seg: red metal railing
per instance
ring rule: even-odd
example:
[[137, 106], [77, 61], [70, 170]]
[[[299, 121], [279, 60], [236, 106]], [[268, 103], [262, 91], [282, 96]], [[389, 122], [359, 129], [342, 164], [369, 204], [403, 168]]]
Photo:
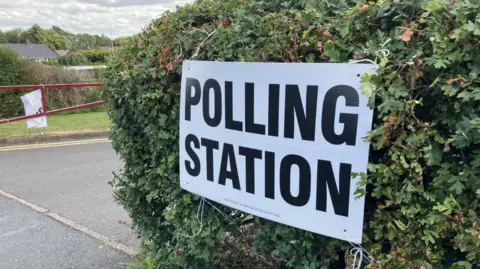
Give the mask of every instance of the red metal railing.
[[105, 101], [98, 101], [75, 106], [58, 109], [49, 111], [47, 108], [47, 104], [46, 95], [45, 89], [52, 88], [69, 88], [92, 87], [98, 87], [103, 85], [99, 83], [84, 83], [82, 84], [57, 84], [35, 85], [28, 85], [6, 86], [0, 86], [0, 91], [5, 90], [15, 90], [36, 89], [40, 89], [42, 97], [42, 112], [34, 115], [30, 115], [18, 117], [7, 119], [0, 119], [0, 124], [3, 124], [11, 122], [25, 120], [59, 113], [68, 111], [81, 109], [104, 104], [107, 102]]

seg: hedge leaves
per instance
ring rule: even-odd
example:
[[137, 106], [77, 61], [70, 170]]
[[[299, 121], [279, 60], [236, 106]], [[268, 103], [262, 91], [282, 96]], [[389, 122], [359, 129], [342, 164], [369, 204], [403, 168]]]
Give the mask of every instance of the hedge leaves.
[[202, 231], [194, 238], [181, 237], [177, 234], [194, 234], [201, 228], [196, 218], [199, 198], [180, 190], [178, 174], [178, 125], [179, 93], [182, 60], [195, 56], [197, 60], [295, 62], [342, 62], [365, 59], [375, 60], [380, 66], [376, 74], [364, 76], [362, 89], [370, 98], [376, 112], [374, 128], [367, 138], [372, 144], [369, 175], [361, 175], [367, 190], [364, 233], [364, 245], [372, 259], [369, 268], [477, 268], [480, 261], [480, 179], [480, 102], [480, 2], [469, 0], [343, 1], [309, 0], [266, 1], [246, 0], [202, 0], [164, 15], [147, 26], [137, 42], [129, 44], [111, 61], [107, 72], [108, 98], [111, 105], [110, 115], [114, 123], [114, 146], [125, 161], [125, 169], [114, 182], [118, 199], [129, 211], [140, 234], [150, 242], [154, 262], [162, 268], [344, 268], [344, 253], [350, 246], [346, 243], [256, 218], [245, 225], [245, 214], [223, 206], [215, 205], [236, 220], [232, 224], [210, 205], [206, 204]]

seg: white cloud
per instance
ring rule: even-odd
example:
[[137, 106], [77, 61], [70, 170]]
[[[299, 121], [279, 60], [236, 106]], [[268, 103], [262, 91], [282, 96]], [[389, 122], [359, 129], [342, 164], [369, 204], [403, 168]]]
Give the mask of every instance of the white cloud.
[[62, 1], [56, 0], [0, 0], [0, 29], [9, 29], [18, 27], [23, 28], [27, 28], [36, 23], [45, 28], [55, 25], [67, 31], [77, 33], [104, 34], [110, 36], [110, 24], [112, 27], [113, 37], [126, 36], [140, 32], [142, 28], [152, 20], [159, 17], [165, 11], [174, 9], [177, 4], [178, 6], [194, 0], [66, 0]]

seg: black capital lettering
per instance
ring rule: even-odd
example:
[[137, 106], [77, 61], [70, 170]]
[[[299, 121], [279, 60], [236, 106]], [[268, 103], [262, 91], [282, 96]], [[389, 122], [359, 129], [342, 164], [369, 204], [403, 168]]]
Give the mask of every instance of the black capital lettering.
[[327, 188], [331, 198], [335, 214], [341, 216], [348, 217], [349, 213], [350, 183], [351, 181], [351, 164], [340, 163], [339, 185], [338, 189], [331, 162], [322, 160], [318, 160], [317, 175], [317, 195], [316, 210], [326, 212], [327, 210]]
[[339, 122], [344, 124], [344, 128], [342, 134], [338, 135], [336, 134], [334, 129], [335, 123], [336, 105], [339, 97], [342, 96], [346, 99], [346, 106], [355, 107], [359, 107], [359, 96], [357, 92], [352, 86], [340, 85], [332, 88], [326, 93], [323, 106], [322, 119], [322, 130], [324, 138], [330, 143], [334, 145], [340, 145], [344, 143], [350, 146], [355, 146], [356, 142], [357, 129], [358, 125], [358, 114], [340, 113], [339, 118]]
[[275, 197], [275, 153], [273, 152], [266, 151], [265, 154], [265, 197], [267, 198], [274, 199]]
[[[212, 79], [208, 79], [204, 84], [203, 93], [203, 113], [204, 119], [207, 124], [212, 127], [217, 127], [221, 123], [222, 115], [222, 99], [221, 88], [219, 84], [216, 80]], [[213, 90], [214, 98], [214, 114], [212, 118], [210, 115], [210, 90]]]
[[[299, 207], [307, 204], [310, 198], [311, 184], [311, 172], [309, 164], [307, 160], [300, 156], [296, 155], [288, 155], [282, 159], [280, 167], [280, 188], [282, 196], [286, 202], [291, 205]], [[297, 197], [294, 197], [291, 193], [291, 169], [293, 165], [297, 165], [299, 168], [299, 193]]]
[[263, 154], [261, 150], [249, 148], [247, 147], [241, 147], [240, 145], [239, 150], [239, 154], [243, 156], [245, 156], [246, 166], [246, 190], [248, 193], [255, 194], [255, 159], [262, 159]]
[[[195, 105], [199, 104], [201, 97], [201, 86], [198, 80], [194, 78], [186, 78], [186, 89], [185, 110], [185, 120], [190, 121], [191, 119], [191, 107]], [[192, 88], [194, 89], [194, 93], [192, 97]]]
[[[233, 145], [225, 143], [223, 149], [219, 177], [219, 184], [224, 185], [226, 184], [226, 180], [227, 178], [232, 180], [233, 187], [238, 190], [241, 190], [238, 172], [234, 149]], [[230, 164], [230, 170], [228, 170], [228, 164]]]
[[245, 83], [245, 116], [246, 132], [258, 134], [263, 135], [265, 135], [265, 129], [266, 129], [265, 125], [255, 123], [254, 114], [255, 107], [254, 102], [254, 83]]
[[278, 84], [271, 84], [270, 83], [269, 88], [268, 119], [268, 135], [270, 136], [274, 136], [278, 137], [279, 133], [279, 106], [280, 100], [279, 96], [280, 92], [280, 85]]
[[225, 124], [227, 129], [235, 130], [239, 131], [243, 131], [243, 123], [239, 121], [235, 121], [233, 118], [233, 83], [230, 81], [226, 81], [225, 84], [225, 112], [226, 120]]
[[213, 149], [218, 150], [219, 146], [219, 145], [218, 141], [202, 138], [201, 141], [201, 145], [205, 147], [206, 148], [207, 176], [207, 180], [214, 182], [214, 172]]
[[306, 103], [306, 108], [304, 109], [298, 85], [286, 85], [285, 110], [285, 119], [284, 134], [286, 138], [294, 138], [295, 115], [297, 120], [302, 139], [308, 141], [314, 141], [315, 139], [316, 120], [317, 108], [318, 86], [307, 86]]
[[[197, 177], [200, 173], [201, 166], [200, 165], [200, 161], [198, 156], [192, 148], [192, 142], [194, 148], [199, 149], [200, 147], [200, 143], [198, 139], [195, 135], [191, 134], [190, 134], [186, 136], [185, 141], [185, 148], [187, 153], [189, 157], [192, 161], [192, 162], [190, 162], [189, 160], [185, 160], [186, 172], [187, 170], [188, 174], [194, 177]], [[193, 167], [192, 168], [192, 163], [193, 161]]]

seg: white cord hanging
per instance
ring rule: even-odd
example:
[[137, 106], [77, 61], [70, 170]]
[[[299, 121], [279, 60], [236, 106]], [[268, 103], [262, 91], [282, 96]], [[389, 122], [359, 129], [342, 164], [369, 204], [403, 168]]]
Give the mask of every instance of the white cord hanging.
[[354, 260], [353, 259], [352, 269], [360, 269], [364, 258], [369, 262], [373, 261], [369, 258], [370, 255], [366, 249], [364, 248], [359, 244], [356, 245], [349, 240], [349, 237], [346, 231], [347, 230], [344, 230], [345, 236], [345, 240], [353, 247], [350, 251], [350, 255]]
[[[353, 269], [360, 269], [363, 262], [363, 252], [362, 248], [356, 247], [355, 247], [350, 250], [350, 255], [354, 258], [352, 266]], [[358, 257], [358, 261], [357, 263], [357, 259]]]
[[236, 222], [227, 214], [218, 208], [207, 200], [205, 198], [205, 202], [206, 202], [211, 206], [218, 212], [228, 221], [231, 223], [232, 223]]
[[[350, 60], [349, 62], [350, 64], [366, 62], [373, 64], [375, 69], [376, 69], [380, 66], [379, 65], [377, 60], [379, 56], [383, 59], [387, 58], [389, 57], [391, 53], [388, 49], [384, 48], [390, 41], [391, 43], [391, 38], [388, 38], [381, 46], [380, 45], [381, 49], [374, 51], [375, 59], [373, 60], [365, 58], [366, 59], [354, 60]], [[364, 52], [366, 54], [371, 54], [371, 53], [369, 49], [365, 49]]]
[[203, 229], [203, 219], [205, 206], [205, 202], [214, 208], [221, 215], [228, 221], [232, 223], [236, 222], [227, 214], [208, 201], [208, 200], [203, 197], [201, 197], [197, 211], [196, 219], [200, 225], [199, 231], [192, 235], [183, 234], [181, 233], [176, 233], [180, 236], [188, 238], [193, 238], [199, 235]]
[[192, 235], [187, 235], [180, 233], [177, 234], [179, 235], [188, 238], [193, 238], [200, 234], [203, 228], [203, 219], [205, 203], [205, 198], [202, 197], [199, 203], [199, 206], [197, 210], [197, 217], [196, 215], [197, 220], [200, 225], [199, 231]]
[[198, 29], [201, 30], [203, 32], [207, 34], [207, 36], [199, 45], [196, 49], [194, 54], [193, 55], [190, 59], [191, 60], [195, 59], [198, 56], [200, 49], [204, 44], [212, 35], [216, 33], [216, 31], [215, 30], [210, 33], [209, 33], [206, 31], [202, 29]]

